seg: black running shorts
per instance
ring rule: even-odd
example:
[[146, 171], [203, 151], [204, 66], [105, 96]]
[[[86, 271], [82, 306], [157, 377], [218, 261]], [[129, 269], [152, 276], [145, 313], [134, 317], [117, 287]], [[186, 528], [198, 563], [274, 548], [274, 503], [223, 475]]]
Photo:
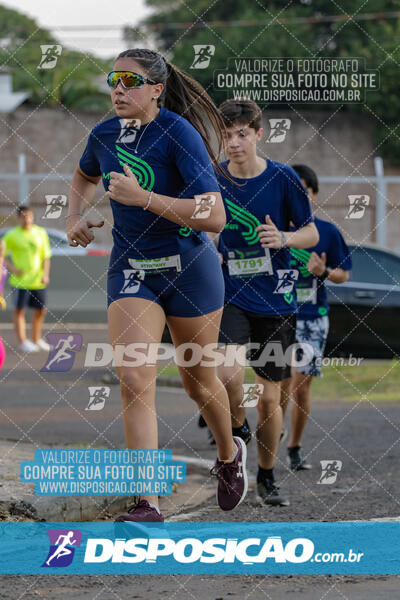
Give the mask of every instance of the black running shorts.
[[258, 376], [271, 381], [280, 381], [291, 376], [292, 348], [296, 341], [296, 314], [270, 316], [250, 312], [228, 302], [224, 307], [219, 336], [219, 344], [226, 344], [245, 345], [249, 343], [255, 346], [249, 349], [247, 357], [250, 365]]

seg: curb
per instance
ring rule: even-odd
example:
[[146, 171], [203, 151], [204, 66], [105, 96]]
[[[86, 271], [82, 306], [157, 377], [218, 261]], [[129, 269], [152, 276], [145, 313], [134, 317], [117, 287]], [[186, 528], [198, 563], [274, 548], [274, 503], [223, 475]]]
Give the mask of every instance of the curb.
[[77, 521], [88, 521], [99, 519], [99, 514], [104, 517], [105, 513], [114, 512], [122, 512], [131, 502], [130, 498], [126, 497], [111, 497], [107, 496], [95, 497], [76, 496], [56, 497], [52, 496], [39, 498], [35, 496], [28, 496], [21, 500], [12, 499], [4, 501], [0, 501], [0, 519], [5, 517], [7, 514], [13, 517], [24, 517], [36, 521], [52, 521], [56, 522]]
[[[59, 497], [51, 496], [35, 496], [31, 494], [20, 499], [13, 497], [6, 500], [0, 500], [0, 521], [6, 521], [10, 517], [18, 517], [40, 522], [67, 522], [94, 521], [116, 513], [123, 512], [132, 502], [132, 496], [63, 496]], [[187, 463], [187, 474], [203, 471], [209, 471], [213, 463], [212, 461], [178, 455], [173, 458]], [[173, 485], [173, 492], [179, 493], [179, 487]], [[193, 511], [198, 505], [194, 505], [189, 510]]]

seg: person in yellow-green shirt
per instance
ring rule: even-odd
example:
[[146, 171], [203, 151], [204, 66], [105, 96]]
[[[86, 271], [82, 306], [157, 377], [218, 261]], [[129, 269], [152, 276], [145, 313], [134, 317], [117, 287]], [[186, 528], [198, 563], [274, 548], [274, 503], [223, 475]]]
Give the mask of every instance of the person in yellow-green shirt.
[[[9, 282], [14, 289], [13, 294], [15, 308], [13, 321], [18, 339], [20, 343], [19, 350], [25, 353], [36, 352], [40, 350], [48, 351], [50, 348], [46, 341], [42, 339], [41, 334], [46, 311], [46, 288], [49, 283], [50, 262], [51, 254], [49, 239], [45, 229], [34, 224], [34, 212], [29, 206], [18, 206], [17, 213], [19, 225], [6, 233], [3, 238], [6, 248], [6, 258], [10, 256], [11, 260], [6, 259], [6, 265], [11, 274]], [[32, 326], [32, 340], [27, 339], [26, 330], [25, 309], [26, 305], [33, 309]]]

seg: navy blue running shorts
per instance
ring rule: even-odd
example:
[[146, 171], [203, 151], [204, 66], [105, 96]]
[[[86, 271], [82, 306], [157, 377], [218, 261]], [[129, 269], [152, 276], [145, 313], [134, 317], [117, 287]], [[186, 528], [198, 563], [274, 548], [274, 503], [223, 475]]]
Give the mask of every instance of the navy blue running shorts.
[[[200, 244], [185, 253], [167, 258], [153, 259], [147, 261], [129, 257], [129, 250], [121, 250], [114, 246], [110, 258], [107, 287], [108, 306], [116, 300], [128, 297], [139, 297], [158, 303], [163, 309], [167, 316], [188, 317], [201, 316], [222, 308], [224, 301], [224, 281], [218, 253], [210, 240]], [[180, 270], [171, 264], [178, 262]], [[151, 269], [140, 268], [147, 264]]]
[[44, 309], [46, 306], [46, 289], [29, 289], [13, 288], [13, 294], [14, 306], [19, 309], [24, 308], [26, 305], [31, 308], [36, 309]]

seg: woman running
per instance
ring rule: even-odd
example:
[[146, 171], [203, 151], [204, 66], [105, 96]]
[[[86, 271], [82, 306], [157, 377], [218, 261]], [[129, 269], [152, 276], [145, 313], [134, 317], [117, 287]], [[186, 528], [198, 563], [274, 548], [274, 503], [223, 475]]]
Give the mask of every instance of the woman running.
[[[187, 343], [203, 346], [217, 343], [224, 297], [224, 285], [218, 254], [204, 231], [220, 232], [225, 225], [225, 211], [210, 158], [217, 165], [202, 118], [208, 118], [218, 137], [222, 137], [223, 123], [213, 102], [198, 83], [169, 63], [158, 53], [145, 49], [132, 49], [121, 53], [107, 79], [116, 116], [94, 126], [71, 185], [67, 229], [70, 245], [86, 247], [94, 238], [92, 227], [101, 227], [104, 223], [87, 220], [82, 211], [93, 199], [96, 187], [101, 177], [112, 207], [114, 244], [108, 270], [108, 319], [111, 344], [159, 343], [167, 321], [175, 348]], [[242, 440], [232, 436], [228, 396], [213, 367], [199, 363], [179, 370], [187, 393], [196, 402], [216, 441], [218, 456], [213, 472], [219, 479], [217, 497], [220, 509], [231, 510], [242, 501], [247, 492], [246, 447]], [[155, 449], [158, 445], [157, 419], [155, 409], [156, 366], [145, 365], [132, 367], [119, 366], [117, 370], [120, 379], [127, 448]], [[143, 496], [140, 502], [118, 517], [119, 521], [163, 521], [156, 496]]]

